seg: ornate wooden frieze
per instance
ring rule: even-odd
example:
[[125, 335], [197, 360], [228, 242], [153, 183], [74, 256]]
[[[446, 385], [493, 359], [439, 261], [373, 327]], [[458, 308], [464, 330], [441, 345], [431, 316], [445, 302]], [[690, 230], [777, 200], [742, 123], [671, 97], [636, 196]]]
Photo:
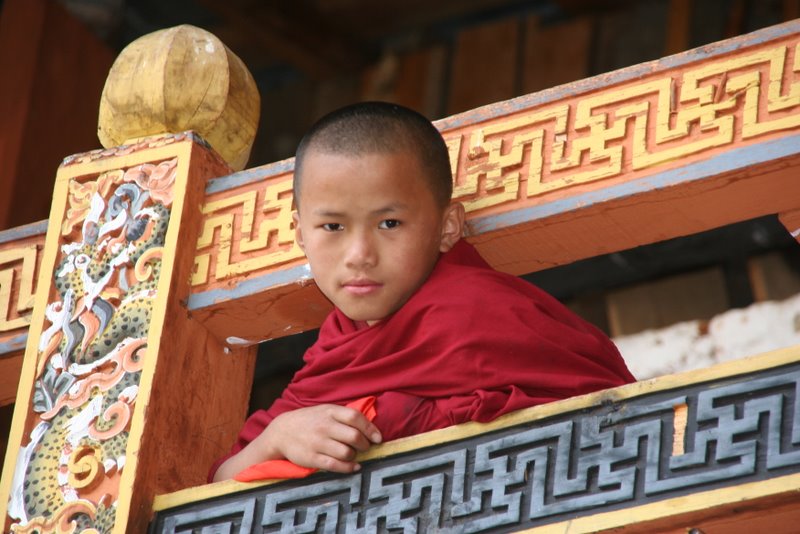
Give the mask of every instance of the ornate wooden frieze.
[[365, 462], [361, 472], [353, 476], [316, 475], [304, 480], [278, 483], [158, 512], [151, 533], [209, 530], [231, 532], [394, 532], [479, 532], [520, 530], [615, 510], [621, 517], [631, 508], [687, 495], [789, 476], [800, 471], [800, 363], [792, 364], [662, 391], [623, 400], [614, 400], [611, 394], [597, 405], [402, 454]]
[[[735, 146], [740, 148], [782, 132], [800, 129], [800, 35], [789, 32], [787, 36], [749, 48], [715, 46], [688, 53], [674, 60], [642, 65], [554, 90], [444, 120], [439, 123], [450, 150], [455, 185], [454, 198], [461, 201], [472, 218], [546, 202], [572, 193], [604, 186], [609, 179], [618, 178], [627, 182], [705, 158]], [[217, 180], [207, 193], [205, 229], [198, 245], [197, 273], [193, 281], [198, 290], [269, 270], [302, 257], [301, 251], [292, 244], [291, 213], [293, 208], [291, 186], [292, 159], [280, 164], [254, 169]]]
[[461, 199], [469, 211], [475, 211], [623, 175], [628, 182], [663, 165], [673, 166], [676, 161], [685, 162], [734, 144], [741, 146], [763, 136], [800, 127], [800, 45], [795, 37], [785, 41], [712, 59], [703, 63], [660, 69], [644, 77], [609, 86], [594, 94], [572, 96], [526, 109], [521, 107], [505, 116], [487, 117], [487, 122], [448, 130], [449, 121], [443, 123], [456, 170], [456, 197]]
[[195, 271], [192, 281], [194, 286], [207, 287], [210, 282], [226, 280], [291, 262], [303, 258], [303, 253], [295, 243], [292, 219], [293, 204], [291, 163], [285, 162], [242, 172], [221, 179], [212, 180], [206, 190], [206, 201], [203, 207], [204, 220], [195, 261]]
[[[144, 141], [123, 149], [92, 153], [68, 162], [59, 169], [39, 277], [17, 397], [17, 407], [8, 442], [8, 455], [0, 485], [0, 514], [7, 532], [44, 534], [48, 532], [143, 532], [154, 494], [204, 482], [208, 465], [233, 438], [244, 413], [255, 351], [220, 359], [225, 351], [202, 325], [191, 319], [183, 303], [189, 295], [194, 249], [202, 217], [200, 209], [207, 179], [228, 173], [231, 169], [194, 134], [179, 134]], [[198, 388], [212, 366], [222, 378]], [[205, 417], [182, 417], [194, 402]], [[177, 461], [191, 448], [196, 462]], [[170, 477], [159, 475], [169, 465]]]
[[[438, 122], [448, 145], [454, 170], [455, 196], [468, 210], [468, 236], [490, 263], [502, 270], [519, 274], [767, 214], [800, 210], [792, 169], [800, 158], [800, 20], [692, 51], [464, 113]], [[207, 185], [188, 306], [223, 342], [250, 344], [317, 326], [328, 308], [323, 298], [310, 288], [312, 276], [293, 236], [292, 159], [212, 179]], [[205, 143], [193, 134], [178, 134], [66, 158], [65, 165], [87, 164], [109, 156], [123, 156], [174, 143], [189, 135], [196, 143]], [[26, 316], [24, 310], [5, 315], [15, 325]], [[235, 301], [239, 309], [258, 312], [230, 313]]]
[[[29, 324], [29, 313], [32, 309], [35, 290], [35, 284], [34, 275], [37, 263], [38, 248], [35, 244], [20, 248], [14, 248], [0, 251], [0, 310], [6, 311], [0, 319], [0, 332], [6, 332], [24, 327]], [[15, 293], [15, 302], [11, 301], [12, 289], [16, 280], [19, 288]]]
[[177, 157], [72, 178], [68, 183], [67, 205], [62, 223], [53, 281], [56, 290], [47, 303], [45, 328], [38, 340], [37, 364], [29, 421], [28, 441], [19, 453], [8, 508], [9, 516], [15, 520], [14, 532], [41, 532], [72, 521], [103, 533], [114, 526], [120, 472], [124, 469], [131, 416], [136, 406], [142, 367], [146, 358], [147, 334], [161, 270], [161, 259], [172, 206]]
[[[765, 169], [778, 160], [785, 167], [798, 164], [800, 149], [800, 22], [796, 21], [724, 42], [469, 112], [437, 122], [449, 147], [454, 173], [454, 197], [466, 206], [468, 237], [492, 265], [515, 275], [770, 213], [798, 209], [798, 202], [789, 200], [790, 179]], [[190, 307], [214, 332], [226, 330], [246, 344], [282, 335], [285, 325], [229, 321], [225, 310], [230, 302], [250, 299], [254, 308], [278, 304], [288, 285], [305, 286], [312, 278], [299, 248], [293, 242], [291, 185], [293, 166], [292, 159], [215, 179], [207, 188], [203, 231], [198, 246]], [[316, 326], [317, 314], [307, 317], [298, 309], [280, 309], [292, 332]], [[765, 197], [763, 202], [743, 203], [741, 208], [697, 214], [703, 204], [735, 204], [756, 190]], [[666, 219], [662, 214], [682, 210], [687, 216], [668, 222], [655, 222], [628, 228], [630, 220]], [[579, 247], [566, 242], [588, 233], [598, 236]], [[747, 181], [746, 187], [721, 188], [733, 178]], [[678, 202], [669, 193], [676, 186], [688, 191]], [[324, 308], [321, 297], [300, 299]]]
[[36, 284], [46, 228], [44, 222], [0, 232], [0, 355], [24, 349], [36, 288]]

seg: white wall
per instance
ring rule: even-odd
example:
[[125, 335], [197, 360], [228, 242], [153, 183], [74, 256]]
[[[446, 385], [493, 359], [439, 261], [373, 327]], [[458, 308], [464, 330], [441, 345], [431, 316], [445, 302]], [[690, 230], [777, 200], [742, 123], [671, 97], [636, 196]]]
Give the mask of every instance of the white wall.
[[800, 293], [783, 301], [773, 301], [758, 303], [746, 308], [731, 310], [715, 317], [709, 321], [688, 321], [665, 328], [615, 338], [614, 340], [633, 374], [640, 380], [682, 371], [708, 367], [717, 363], [800, 344]]

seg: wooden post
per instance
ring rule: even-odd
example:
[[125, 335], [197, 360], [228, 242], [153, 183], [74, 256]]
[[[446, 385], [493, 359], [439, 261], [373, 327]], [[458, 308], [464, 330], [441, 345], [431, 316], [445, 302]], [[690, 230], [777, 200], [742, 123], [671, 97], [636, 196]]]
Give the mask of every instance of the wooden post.
[[[100, 532], [145, 532], [155, 494], [204, 483], [210, 464], [228, 449], [244, 417], [252, 379], [255, 348], [228, 349], [187, 311], [195, 249], [202, 222], [202, 207], [207, 179], [229, 174], [233, 168], [200, 137], [190, 132], [153, 135], [156, 127], [168, 132], [188, 125], [201, 129], [208, 138], [219, 139], [219, 130], [237, 132], [214, 147], [236, 166], [244, 166], [258, 115], [258, 97], [252, 80], [239, 60], [208, 33], [189, 26], [155, 33], [129, 46], [117, 60], [105, 88], [99, 129], [105, 141], [115, 142], [117, 133], [144, 139], [67, 158], [58, 172], [10, 438], [0, 489], [0, 512], [7, 532], [67, 532], [72, 528]], [[131, 71], [141, 74], [146, 87], [130, 87]], [[147, 75], [147, 64], [172, 67], [157, 70], [165, 79]], [[192, 53], [204, 55], [202, 62], [185, 59]], [[178, 92], [168, 76], [184, 84]]]
[[154, 494], [203, 482], [207, 468], [229, 443], [244, 416], [255, 353], [249, 348], [233, 356], [198, 323], [192, 320], [183, 303], [187, 299], [206, 179], [229, 172], [228, 166], [197, 137], [183, 133], [70, 161], [59, 170], [39, 284], [10, 440], [9, 459], [16, 453], [16, 461], [6, 460], [0, 502], [9, 516], [7, 524], [26, 525], [17, 532], [43, 531], [74, 520], [102, 531], [143, 532], [149, 519], [149, 508]]
[[[56, 530], [60, 519], [100, 530], [141, 532], [149, 514], [149, 496], [200, 482], [210, 459], [228, 443], [242, 419], [249, 364], [227, 356], [221, 340], [231, 347], [317, 326], [328, 306], [313, 284], [309, 268], [291, 237], [291, 160], [204, 181], [229, 171], [198, 138], [190, 135], [169, 135], [70, 158], [60, 171], [32, 319], [14, 427], [0, 489], [0, 506], [6, 507], [13, 487], [30, 497], [12, 500], [14, 516], [42, 514], [15, 531]], [[800, 40], [800, 23], [792, 22], [733, 40], [468, 112], [439, 122], [454, 163], [455, 195], [469, 211], [468, 237], [494, 267], [517, 274], [682, 235], [761, 215], [797, 213], [800, 196], [800, 93], [792, 62]], [[765, 424], [760, 413], [780, 404], [780, 400], [756, 402], [743, 424], [728, 400], [719, 406], [713, 397], [724, 390], [709, 381], [720, 377], [732, 398], [756, 399], [750, 392], [796, 391], [796, 350], [726, 374], [714, 369], [694, 375], [692, 391], [681, 391], [685, 376], [657, 382], [665, 397], [653, 402], [647, 381], [626, 388], [642, 398], [630, 411], [616, 404], [620, 389], [541, 408], [535, 413], [570, 418], [590, 405], [606, 411], [587, 417], [591, 425], [614, 414], [640, 425], [642, 410], [664, 411], [671, 422], [679, 396], [701, 394], [720, 410], [717, 428], [697, 427], [696, 401], [689, 402], [683, 453], [697, 455], [718, 477], [677, 464], [675, 477], [648, 459], [671, 457], [647, 451], [640, 465], [656, 475], [650, 491], [626, 463], [631, 489], [660, 500], [664, 491], [684, 491], [683, 475], [699, 488], [708, 481], [728, 480], [729, 455], [718, 443], [741, 445], [745, 436], [760, 429], [791, 435], [790, 417], [779, 425]], [[756, 506], [755, 498], [785, 494], [797, 484], [800, 456], [771, 446], [785, 438], [768, 436], [752, 449], [768, 448], [765, 462], [748, 453], [752, 465], [745, 492], [714, 494], [699, 506], [713, 514], [722, 509], [715, 504]], [[588, 495], [586, 530], [603, 529], [596, 512], [613, 502], [594, 490], [580, 491], [576, 503]], [[618, 440], [602, 438], [609, 451], [604, 461], [592, 443], [575, 449], [606, 462], [619, 463]], [[356, 490], [368, 506], [384, 507], [384, 494]], [[631, 514], [613, 510], [607, 528], [630, 523]], [[143, 107], [118, 105], [109, 99], [112, 111], [130, 113], [132, 123]], [[636, 434], [626, 445], [632, 458], [644, 451]], [[700, 436], [719, 457], [689, 443], [691, 436]], [[560, 489], [549, 502], [568, 513]], [[605, 468], [586, 461], [588, 481]], [[674, 501], [657, 509], [658, 519], [672, 514]], [[504, 500], [508, 481], [502, 473], [497, 495]], [[59, 498], [71, 509], [51, 509], [49, 503]], [[782, 216], [791, 232], [798, 228], [792, 215]], [[792, 468], [785, 478], [770, 462]], [[319, 499], [329, 499], [331, 489], [322, 484]], [[677, 457], [680, 451], [671, 434], [667, 442]], [[601, 486], [616, 491], [619, 478]], [[409, 504], [404, 489], [393, 495]], [[221, 121], [225, 130], [242, 130]], [[567, 458], [559, 466], [578, 465]]]

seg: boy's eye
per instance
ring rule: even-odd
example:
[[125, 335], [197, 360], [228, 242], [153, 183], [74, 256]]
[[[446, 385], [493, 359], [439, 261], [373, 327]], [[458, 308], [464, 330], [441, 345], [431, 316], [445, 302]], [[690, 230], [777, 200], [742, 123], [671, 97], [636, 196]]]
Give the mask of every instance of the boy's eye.
[[390, 229], [398, 227], [400, 225], [400, 221], [392, 219], [386, 219], [388, 220], [384, 220], [379, 223], [379, 228], [382, 229]]
[[343, 227], [340, 223], [326, 223], [322, 225], [322, 228], [327, 231], [332, 232], [340, 231], [344, 228]]

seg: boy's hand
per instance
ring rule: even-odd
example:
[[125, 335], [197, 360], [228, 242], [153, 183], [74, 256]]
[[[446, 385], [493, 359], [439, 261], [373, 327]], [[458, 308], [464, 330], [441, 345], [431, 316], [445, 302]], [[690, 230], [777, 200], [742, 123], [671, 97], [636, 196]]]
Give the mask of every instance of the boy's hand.
[[255, 441], [262, 443], [266, 450], [268, 456], [287, 459], [301, 466], [342, 473], [351, 473], [361, 468], [353, 461], [357, 453], [365, 451], [373, 444], [380, 443], [382, 439], [378, 428], [356, 409], [330, 404], [323, 404], [286, 412], [275, 418]]

